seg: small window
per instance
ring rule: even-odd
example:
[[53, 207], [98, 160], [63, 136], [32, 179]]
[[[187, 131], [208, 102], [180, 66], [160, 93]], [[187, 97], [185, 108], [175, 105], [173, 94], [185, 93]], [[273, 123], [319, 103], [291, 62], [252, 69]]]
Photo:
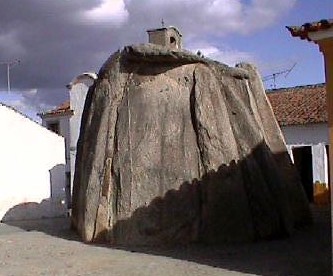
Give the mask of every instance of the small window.
[[170, 39], [170, 44], [176, 45], [174, 44], [176, 44], [176, 40], [175, 37], [171, 36]]
[[57, 122], [51, 122], [53, 123], [48, 123], [47, 125], [47, 129], [48, 129], [53, 132], [59, 134], [60, 134], [60, 132], [59, 123]]

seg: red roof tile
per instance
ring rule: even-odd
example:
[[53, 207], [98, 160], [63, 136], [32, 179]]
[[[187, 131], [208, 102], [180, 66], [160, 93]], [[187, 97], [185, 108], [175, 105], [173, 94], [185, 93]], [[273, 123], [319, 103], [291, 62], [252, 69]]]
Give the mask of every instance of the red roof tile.
[[301, 39], [305, 39], [310, 40], [309, 36], [309, 33], [314, 32], [320, 31], [333, 27], [333, 19], [322, 19], [322, 20], [315, 22], [310, 23], [306, 23], [301, 26], [286, 26], [286, 27], [290, 32], [292, 36], [296, 37], [300, 37]]
[[70, 101], [65, 101], [65, 102], [61, 104], [61, 105], [56, 108], [57, 111], [68, 110], [70, 109]]
[[271, 104], [277, 120], [280, 126], [295, 125], [302, 125], [312, 123], [318, 123], [327, 122], [328, 118], [327, 109], [325, 84], [319, 84], [315, 85], [310, 85], [279, 89], [267, 90], [267, 95]]
[[72, 114], [73, 112], [70, 108], [70, 102], [68, 101], [66, 101], [59, 106], [56, 109], [52, 110], [39, 114], [38, 115], [43, 118], [44, 117], [49, 117], [53, 116], [62, 115]]

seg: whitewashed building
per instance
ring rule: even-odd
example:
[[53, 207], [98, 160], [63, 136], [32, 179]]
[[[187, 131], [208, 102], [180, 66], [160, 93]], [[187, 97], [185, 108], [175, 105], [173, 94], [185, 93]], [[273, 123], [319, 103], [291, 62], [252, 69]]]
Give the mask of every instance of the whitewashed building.
[[85, 101], [89, 88], [94, 82], [97, 79], [97, 75], [94, 73], [83, 73], [72, 80], [67, 86], [69, 90], [70, 104], [69, 108], [73, 113], [70, 118], [70, 139], [69, 137], [70, 145], [69, 150], [70, 160], [70, 181], [71, 189], [73, 186], [74, 175], [75, 169], [75, 162], [77, 150], [77, 144], [80, 132], [82, 114], [83, 112]]
[[69, 93], [69, 101], [66, 101], [57, 108], [53, 110], [38, 115], [42, 118], [42, 125], [64, 137], [66, 146], [66, 176], [67, 188], [66, 188], [68, 200], [70, 202], [73, 180], [74, 178], [77, 143], [79, 135], [81, 123], [81, 119], [84, 107], [85, 100], [90, 86], [92, 85], [97, 77], [96, 73], [83, 73], [72, 80], [67, 86]]
[[5, 221], [27, 219], [35, 219], [49, 217], [65, 216], [67, 212], [65, 201], [65, 180], [64, 176], [65, 158], [64, 139], [10, 107], [0, 103], [0, 131], [1, 129], [0, 141], [0, 220]]
[[308, 197], [312, 202], [313, 198], [313, 185], [316, 181], [328, 184], [328, 146], [329, 142], [328, 135], [328, 121], [325, 84], [318, 84], [314, 85], [300, 86], [280, 89], [268, 90], [267, 94], [275, 114], [277, 120], [283, 132], [288, 151], [292, 160], [296, 166], [300, 174], [302, 182]]

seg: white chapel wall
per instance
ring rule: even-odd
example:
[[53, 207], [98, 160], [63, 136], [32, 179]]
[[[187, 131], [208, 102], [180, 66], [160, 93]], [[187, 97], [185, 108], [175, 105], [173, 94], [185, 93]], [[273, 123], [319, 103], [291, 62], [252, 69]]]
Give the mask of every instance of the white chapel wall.
[[73, 114], [70, 119], [70, 160], [71, 182], [71, 187], [73, 187], [74, 174], [75, 170], [75, 164], [77, 149], [77, 142], [79, 137], [81, 124], [82, 115], [85, 103], [85, 101], [89, 88], [97, 77], [94, 73], [87, 73], [79, 76], [74, 79], [70, 85], [70, 91], [69, 89], [70, 99], [70, 106], [73, 111]]
[[328, 131], [328, 126], [325, 122], [320, 124], [309, 124], [305, 125], [287, 126], [282, 126], [281, 129], [284, 135], [285, 140], [287, 145], [304, 146], [315, 145], [320, 143], [329, 144]]

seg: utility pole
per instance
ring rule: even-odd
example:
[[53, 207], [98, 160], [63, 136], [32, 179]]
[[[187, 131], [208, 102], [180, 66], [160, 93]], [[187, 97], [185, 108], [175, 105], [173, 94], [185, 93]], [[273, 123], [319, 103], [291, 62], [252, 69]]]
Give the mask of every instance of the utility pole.
[[13, 60], [15, 61], [0, 62], [0, 65], [6, 65], [7, 71], [7, 90], [9, 94], [11, 90], [10, 77], [10, 69], [16, 65], [20, 63], [20, 60]]

